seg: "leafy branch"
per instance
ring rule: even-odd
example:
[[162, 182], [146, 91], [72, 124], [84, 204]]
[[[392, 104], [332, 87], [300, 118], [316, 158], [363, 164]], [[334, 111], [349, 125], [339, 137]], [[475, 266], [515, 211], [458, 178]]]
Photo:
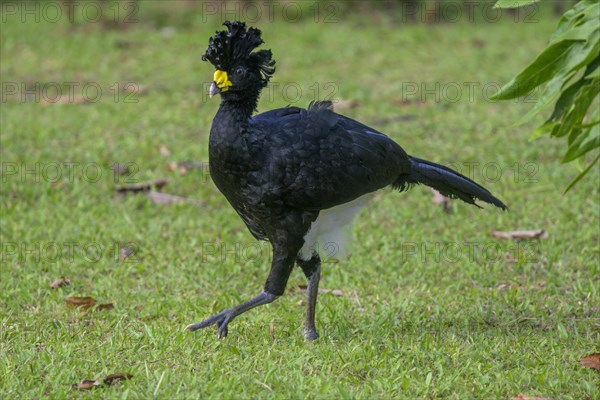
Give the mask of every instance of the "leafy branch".
[[[600, 146], [600, 108], [595, 100], [600, 92], [600, 2], [596, 0], [582, 0], [563, 15], [545, 50], [528, 66], [492, 97], [497, 100], [507, 100], [527, 95], [537, 88], [541, 87], [541, 94], [535, 106], [516, 123], [521, 124], [530, 120], [549, 104], [554, 102], [554, 109], [550, 117], [532, 133], [531, 140], [547, 134], [553, 137], [567, 137], [567, 149], [562, 161], [566, 163], [578, 160], [583, 164], [587, 153], [597, 150]], [[538, 0], [499, 0], [495, 6], [502, 8], [511, 8], [532, 4]], [[565, 192], [569, 190], [590, 171], [600, 158], [599, 153], [592, 162], [582, 169], [579, 175], [570, 183]]]

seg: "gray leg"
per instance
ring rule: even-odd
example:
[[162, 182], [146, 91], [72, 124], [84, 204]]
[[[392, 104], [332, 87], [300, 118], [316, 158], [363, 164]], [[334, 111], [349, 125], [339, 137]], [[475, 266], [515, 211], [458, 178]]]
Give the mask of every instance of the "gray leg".
[[305, 337], [311, 341], [317, 339], [319, 336], [316, 330], [315, 319], [319, 280], [320, 280], [320, 266], [318, 266], [311, 276], [308, 281], [307, 294], [307, 303], [306, 318], [303, 332]]
[[307, 290], [307, 303], [306, 316], [303, 333], [306, 338], [311, 341], [317, 339], [319, 336], [317, 332], [315, 320], [319, 281], [320, 279], [320, 265], [321, 263], [318, 254], [314, 253], [312, 258], [310, 260], [306, 261], [299, 259], [297, 261], [307, 277], [308, 281]]
[[221, 338], [227, 336], [228, 330], [227, 326], [235, 317], [255, 307], [272, 302], [284, 293], [287, 282], [294, 265], [294, 260], [303, 243], [302, 239], [296, 240], [292, 237], [287, 236], [285, 232], [281, 232], [277, 242], [273, 242], [273, 255], [272, 266], [263, 291], [258, 295], [250, 300], [235, 307], [224, 310], [217, 314], [201, 322], [189, 325], [186, 329], [193, 331], [207, 327], [216, 324], [218, 328], [217, 333], [217, 337]]
[[201, 322], [189, 325], [186, 329], [193, 331], [217, 324], [218, 329], [217, 334], [217, 338], [226, 337], [228, 333], [228, 323], [237, 316], [255, 307], [273, 302], [278, 296], [262, 291], [260, 294], [250, 300], [235, 307], [227, 309]]

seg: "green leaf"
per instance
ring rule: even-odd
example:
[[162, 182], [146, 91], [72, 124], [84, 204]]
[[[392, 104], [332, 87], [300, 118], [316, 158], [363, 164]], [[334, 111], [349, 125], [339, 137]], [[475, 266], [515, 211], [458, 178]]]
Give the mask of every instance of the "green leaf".
[[596, 0], [584, 0], [575, 4], [573, 8], [567, 11], [560, 19], [557, 29], [551, 36], [550, 41], [552, 41], [558, 36], [562, 34], [566, 31], [583, 22], [584, 23], [588, 20], [595, 22], [600, 14], [600, 3]]
[[572, 161], [584, 155], [588, 152], [600, 147], [600, 125], [594, 125], [592, 127], [582, 131], [572, 143], [562, 161], [564, 163]]
[[555, 105], [554, 111], [551, 115], [549, 121], [556, 121], [561, 120], [567, 110], [571, 107], [575, 98], [579, 92], [582, 86], [589, 82], [584, 78], [582, 78], [576, 82], [563, 91], [560, 96]]
[[[562, 16], [557, 28], [553, 34], [547, 47], [538, 55], [536, 59], [494, 95], [492, 100], [507, 100], [527, 95], [537, 88], [542, 88], [536, 103], [515, 125], [519, 125], [531, 119], [552, 102], [556, 102], [551, 116], [530, 135], [530, 141], [547, 134], [556, 137], [566, 137], [567, 149], [562, 162], [583, 162], [586, 154], [600, 148], [600, 109], [595, 101], [600, 93], [600, 23], [600, 0], [581, 0]], [[532, 3], [531, 1], [497, 1], [495, 7], [517, 7]], [[598, 160], [598, 156], [569, 186], [565, 192], [578, 182]], [[597, 109], [590, 113], [591, 104], [595, 104]], [[570, 83], [576, 75], [579, 79], [574, 83]]]
[[589, 164], [587, 168], [580, 173], [568, 186], [565, 190], [564, 193], [565, 194], [578, 182], [585, 176], [598, 161], [600, 158], [600, 153], [595, 159], [594, 161]]
[[516, 8], [526, 6], [535, 3], [536, 3], [540, 0], [498, 0], [498, 1], [494, 6], [494, 8]]
[[528, 141], [532, 141], [543, 135], [549, 135], [557, 124], [557, 122], [554, 122], [549, 120], [545, 123], [534, 130], [531, 134]]
[[561, 137], [566, 135], [573, 129], [581, 125], [594, 99], [600, 93], [600, 79], [596, 78], [591, 80], [586, 80], [586, 82], [576, 94], [571, 105], [566, 113], [563, 117], [557, 132], [553, 132], [552, 135], [557, 137]]
[[544, 108], [556, 99], [560, 94], [561, 90], [568, 81], [572, 78], [573, 74], [569, 74], [568, 77], [562, 74], [553, 78], [546, 86], [543, 90], [541, 95], [532, 109], [517, 121], [516, 125], [520, 125], [530, 120]]
[[552, 45], [543, 51], [537, 58], [537, 59], [491, 97], [491, 100], [507, 100], [523, 96], [529, 93], [536, 87], [546, 82], [563, 69], [568, 60], [571, 49], [578, 41], [562, 41]]

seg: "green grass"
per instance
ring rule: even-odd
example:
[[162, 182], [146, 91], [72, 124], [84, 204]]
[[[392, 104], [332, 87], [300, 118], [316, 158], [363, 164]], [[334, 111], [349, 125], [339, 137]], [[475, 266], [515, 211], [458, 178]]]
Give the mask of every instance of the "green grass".
[[[482, 210], [454, 202], [452, 215], [432, 204], [428, 188], [378, 195], [354, 225], [353, 255], [348, 261], [324, 263], [321, 287], [342, 290], [344, 295], [321, 294], [317, 314], [320, 340], [309, 344], [302, 339], [302, 273], [295, 271], [283, 297], [232, 322], [227, 340], [216, 340], [213, 329], [191, 334], [182, 328], [258, 293], [269, 270], [269, 247], [256, 243], [202, 168], [182, 174], [167, 168], [170, 161], [207, 161], [208, 133], [219, 99], [204, 100], [213, 69], [199, 58], [221, 19], [211, 15], [205, 22], [197, 8], [182, 3], [170, 9], [162, 2], [141, 3], [139, 22], [115, 29], [96, 23], [23, 23], [13, 17], [3, 21], [1, 45], [3, 96], [1, 111], [2, 154], [0, 324], [0, 398], [456, 398], [510, 398], [520, 393], [558, 399], [600, 399], [598, 372], [579, 366], [579, 358], [600, 350], [600, 310], [598, 242], [598, 170], [563, 197], [562, 192], [577, 172], [571, 165], [560, 165], [564, 143], [545, 139], [528, 143], [531, 126], [509, 127], [532, 105], [512, 102], [494, 104], [484, 100], [480, 89], [487, 83], [505, 83], [542, 49], [557, 20], [544, 14], [536, 24], [499, 23], [407, 25], [380, 14], [341, 14], [337, 23], [275, 21], [258, 23], [278, 63], [274, 81], [280, 89], [296, 83], [303, 91], [296, 104], [306, 106], [313, 98], [315, 82], [323, 98], [333, 86], [336, 99], [361, 101], [359, 107], [340, 111], [388, 133], [412, 155], [459, 167], [507, 203], [512, 211]], [[42, 88], [54, 82], [98, 83], [104, 93], [94, 104], [46, 104], [33, 95], [8, 94], [6, 82]], [[169, 177], [165, 192], [200, 200], [201, 204], [155, 205], [144, 196], [116, 197], [114, 187], [127, 177], [114, 176], [111, 165], [133, 163], [132, 182]], [[427, 95], [424, 102], [402, 102], [402, 89], [413, 83], [433, 88], [436, 81], [449, 91], [455, 82], [466, 91], [465, 81], [480, 83], [471, 102], [466, 93], [454, 102]], [[539, 229], [550, 232], [547, 241], [507, 242], [490, 237], [491, 230]], [[84, 378], [95, 379], [116, 372], [133, 373], [132, 380], [79, 393], [70, 386]], [[65, 296], [93, 296], [100, 303], [114, 302], [114, 310], [85, 313], [65, 307]], [[142, 84], [148, 91], [134, 95], [137, 104], [115, 100], [111, 85]], [[281, 90], [275, 89], [260, 102], [261, 111], [288, 104]], [[64, 275], [73, 284], [52, 291], [48, 284]], [[119, 249], [132, 241], [135, 254], [120, 262]], [[60, 184], [52, 184], [53, 163], [63, 166]], [[73, 177], [67, 176], [66, 162], [75, 163]], [[163, 145], [171, 151], [167, 157], [158, 150]]]

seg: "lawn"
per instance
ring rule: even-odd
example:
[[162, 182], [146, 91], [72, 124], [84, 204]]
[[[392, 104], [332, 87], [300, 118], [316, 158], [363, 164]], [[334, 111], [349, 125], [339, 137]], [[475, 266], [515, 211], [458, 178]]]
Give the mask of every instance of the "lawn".
[[[183, 327], [255, 295], [263, 286], [270, 266], [269, 244], [256, 242], [212, 182], [207, 171], [209, 130], [220, 99], [206, 96], [215, 69], [200, 60], [209, 38], [225, 18], [235, 19], [237, 13], [181, 2], [106, 3], [101, 21], [80, 12], [90, 1], [74, 9], [73, 22], [43, 4], [6, 2], [2, 5], [1, 66], [1, 163], [0, 398], [186, 399], [207, 398], [508, 399], [520, 394], [556, 399], [600, 399], [599, 372], [579, 365], [581, 357], [600, 351], [599, 182], [598, 168], [565, 196], [562, 192], [579, 171], [561, 163], [565, 143], [545, 138], [528, 142], [533, 125], [510, 126], [533, 105], [530, 99], [493, 104], [486, 97], [522, 69], [544, 46], [558, 19], [542, 7], [516, 24], [513, 15], [489, 22], [475, 7], [476, 22], [406, 23], [394, 11], [374, 11], [365, 6], [353, 12], [341, 6], [316, 11], [302, 2], [303, 19], [276, 9], [256, 24], [277, 61], [277, 72], [259, 105], [259, 112], [290, 104], [306, 106], [315, 98], [336, 100], [339, 112], [375, 127], [395, 139], [409, 154], [451, 166], [484, 185], [511, 207], [509, 212], [452, 202], [449, 213], [433, 202], [431, 190], [418, 186], [407, 193], [379, 192], [353, 226], [352, 256], [344, 261], [325, 256], [321, 287], [331, 291], [321, 294], [316, 316], [321, 339], [309, 344], [302, 337], [304, 275], [298, 270], [292, 274], [285, 297], [234, 320], [224, 341], [216, 339], [214, 329], [188, 333]], [[117, 187], [168, 178], [162, 192], [180, 197], [166, 205], [142, 193], [117, 194]], [[546, 229], [546, 239], [515, 241], [496, 239], [491, 231]], [[126, 381], [79, 391], [71, 387], [84, 379], [99, 379], [114, 372], [134, 375]], [[88, 296], [110, 307], [69, 308], [66, 297]], [[70, 284], [51, 289], [51, 282], [68, 277]]]

